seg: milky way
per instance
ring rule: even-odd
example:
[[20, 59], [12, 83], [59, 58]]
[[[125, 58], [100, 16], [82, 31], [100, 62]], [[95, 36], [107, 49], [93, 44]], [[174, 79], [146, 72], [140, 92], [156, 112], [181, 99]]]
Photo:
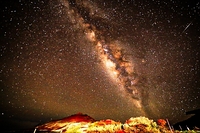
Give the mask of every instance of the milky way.
[[118, 1], [114, 0], [109, 1], [87, 0], [80, 1], [76, 0], [46, 0], [48, 1], [28, 2], [18, 1], [11, 4], [8, 1], [2, 9], [4, 18], [1, 27], [3, 35], [1, 38], [1, 90], [0, 95], [2, 99], [0, 103], [1, 118], [5, 120], [9, 119], [13, 122], [18, 121], [32, 125], [52, 119], [58, 119], [79, 112], [85, 113], [97, 119], [102, 119], [109, 118], [122, 121], [133, 116], [145, 116], [156, 119], [159, 118], [168, 118], [172, 123], [182, 120], [185, 112], [189, 110], [200, 108], [199, 104], [200, 100], [199, 63], [199, 43], [199, 3], [194, 3], [178, 1], [165, 2], [161, 1], [153, 2], [144, 2], [128, 0]]
[[[98, 52], [100, 61], [105, 65], [104, 69], [108, 69], [108, 73], [111, 73], [111, 78], [112, 76], [115, 81], [119, 80], [119, 86], [122, 85], [125, 92], [126, 90], [127, 94], [130, 94], [133, 99], [138, 100], [134, 102], [136, 102], [136, 106], [140, 108], [141, 108], [141, 98], [146, 96], [142, 96], [141, 92], [145, 90], [138, 90], [136, 86], [138, 84], [139, 80], [137, 74], [134, 70], [134, 68], [132, 64], [129, 60], [126, 59], [125, 54], [126, 51], [116, 44], [118, 42], [113, 42], [113, 44], [111, 44], [111, 42], [105, 41], [109, 39], [105, 37], [101, 34], [98, 34], [99, 32], [93, 24], [90, 24], [85, 22], [83, 17], [79, 14], [78, 13], [78, 9], [84, 9], [84, 10], [88, 9], [89, 11], [84, 14], [87, 18], [94, 19], [96, 19], [95, 15], [94, 18], [93, 17], [94, 12], [93, 11], [95, 7], [89, 2], [84, 2], [86, 1], [80, 2], [75, 1], [71, 2], [72, 8], [70, 8], [70, 4], [66, 1], [62, 1], [62, 3], [65, 7], [67, 9], [66, 12], [69, 17], [76, 27], [78, 29], [82, 29], [89, 40], [96, 45], [96, 51]], [[101, 22], [104, 18], [98, 17], [100, 18], [98, 19], [102, 19]], [[102, 16], [102, 12], [100, 15]]]

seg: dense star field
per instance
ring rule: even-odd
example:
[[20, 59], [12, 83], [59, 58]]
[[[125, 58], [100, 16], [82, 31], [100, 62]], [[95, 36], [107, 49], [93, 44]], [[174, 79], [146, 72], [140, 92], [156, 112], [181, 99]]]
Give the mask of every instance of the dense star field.
[[158, 0], [147, 1], [133, 0], [34, 0], [27, 1], [23, 0], [6, 0], [0, 2], [2, 17], [0, 26], [1, 32], [0, 43], [0, 121], [3, 129], [6, 125], [13, 125], [13, 128], [28, 128], [53, 119], [59, 119], [80, 112], [87, 114], [96, 119], [111, 119], [123, 122], [131, 117], [144, 116], [152, 119], [167, 118], [172, 124], [186, 119], [185, 112], [200, 108], [200, 23], [200, 2], [192, 1], [172, 0], [168, 1]]

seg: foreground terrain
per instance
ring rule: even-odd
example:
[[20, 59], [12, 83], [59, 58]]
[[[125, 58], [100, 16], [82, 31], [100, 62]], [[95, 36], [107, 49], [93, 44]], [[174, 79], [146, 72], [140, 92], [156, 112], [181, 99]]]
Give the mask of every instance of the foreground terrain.
[[174, 133], [189, 132], [194, 133], [196, 132], [200, 132], [199, 128], [197, 127], [196, 126], [193, 130], [187, 129], [189, 130], [182, 131], [174, 130], [170, 125], [168, 121], [169, 120], [159, 119], [156, 122], [145, 117], [136, 117], [134, 118], [132, 117], [124, 122], [126, 123], [117, 122], [113, 120], [109, 119], [96, 121], [88, 115], [79, 113], [79, 114], [72, 115], [68, 117], [64, 118], [60, 120], [55, 120], [35, 127], [35, 128], [33, 132], [36, 133], [41, 133], [39, 132], [45, 133], [49, 132], [70, 133], [147, 133], [145, 132], [152, 133]]

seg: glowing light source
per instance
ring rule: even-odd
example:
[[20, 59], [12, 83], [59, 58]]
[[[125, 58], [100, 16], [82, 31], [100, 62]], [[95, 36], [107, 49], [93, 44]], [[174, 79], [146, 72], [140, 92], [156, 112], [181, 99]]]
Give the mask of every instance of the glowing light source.
[[88, 39], [93, 42], [96, 41], [95, 35], [94, 31], [89, 31], [91, 32], [86, 33]]
[[106, 67], [110, 69], [111, 69], [115, 67], [115, 65], [112, 61], [108, 60], [104, 63], [106, 63]]

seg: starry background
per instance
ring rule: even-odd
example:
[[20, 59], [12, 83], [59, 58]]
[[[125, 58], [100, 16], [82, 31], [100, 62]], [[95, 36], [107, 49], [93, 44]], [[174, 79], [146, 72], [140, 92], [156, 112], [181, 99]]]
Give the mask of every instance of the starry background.
[[[102, 36], [108, 40], [118, 41], [126, 50], [127, 56], [131, 59], [138, 74], [146, 79], [143, 83], [148, 91], [148, 97], [144, 97], [148, 102], [142, 109], [146, 116], [151, 119], [166, 118], [173, 123], [186, 119], [185, 112], [200, 108], [200, 69], [199, 65], [200, 57], [200, 26], [199, 22], [200, 12], [200, 3], [196, 1], [184, 1], [172, 0], [168, 1], [158, 0], [147, 1], [131, 0], [83, 0], [82, 3], [74, 0], [65, 1], [63, 0], [31, 0], [27, 1], [23, 0], [6, 0], [0, 2], [1, 8], [1, 13], [0, 60], [0, 122], [3, 130], [6, 124], [14, 127], [12, 128], [29, 128], [41, 123], [55, 119], [59, 119], [80, 112], [87, 114], [96, 119], [105, 119], [109, 118], [114, 120], [123, 122], [131, 117], [139, 116], [144, 114], [128, 100], [128, 96], [121, 96], [118, 85], [112, 82], [108, 73], [102, 65], [92, 43], [86, 38], [82, 30], [78, 28], [76, 24], [77, 18], [81, 16], [84, 22], [94, 26], [100, 32]], [[76, 11], [77, 16], [71, 16], [66, 13], [73, 10]], [[69, 3], [70, 9], [62, 5], [66, 2]]]

